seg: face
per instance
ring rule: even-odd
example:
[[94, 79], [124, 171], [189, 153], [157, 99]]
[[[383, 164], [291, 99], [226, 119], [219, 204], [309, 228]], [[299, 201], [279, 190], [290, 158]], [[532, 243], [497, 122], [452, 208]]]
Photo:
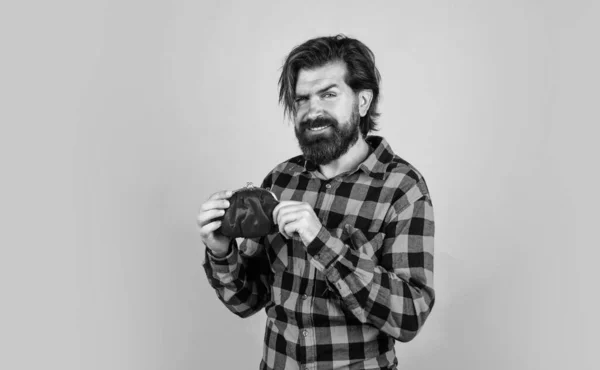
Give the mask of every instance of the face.
[[352, 145], [358, 140], [360, 116], [357, 94], [345, 83], [346, 66], [342, 63], [332, 63], [324, 66], [309, 70], [300, 70], [296, 87], [296, 100], [295, 131], [301, 150], [306, 158], [318, 165], [327, 164], [345, 154]]

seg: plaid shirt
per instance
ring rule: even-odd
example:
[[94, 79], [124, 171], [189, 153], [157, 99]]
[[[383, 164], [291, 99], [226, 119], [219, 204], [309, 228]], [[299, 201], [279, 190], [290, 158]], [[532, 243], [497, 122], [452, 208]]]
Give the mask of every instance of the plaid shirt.
[[280, 164], [263, 180], [262, 187], [269, 188], [281, 200], [294, 200], [310, 203], [323, 225], [316, 238], [306, 247], [299, 238], [285, 239], [278, 231], [261, 238], [245, 239], [240, 245], [233, 239], [229, 254], [218, 259], [207, 251], [204, 266], [208, 279], [221, 301], [235, 314], [245, 318], [265, 308], [267, 318], [261, 369], [394, 369], [397, 365], [394, 347], [395, 340], [406, 342], [414, 338], [424, 323], [434, 305], [433, 272], [434, 240], [434, 222], [432, 204], [424, 178], [413, 166], [393, 153], [385, 138], [370, 135], [367, 140], [372, 150], [368, 158], [354, 170], [325, 180], [315, 166], [298, 156]]

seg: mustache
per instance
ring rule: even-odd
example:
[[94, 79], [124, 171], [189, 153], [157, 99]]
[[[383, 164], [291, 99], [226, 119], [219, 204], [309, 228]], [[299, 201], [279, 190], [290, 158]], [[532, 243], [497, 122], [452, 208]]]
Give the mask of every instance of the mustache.
[[300, 127], [302, 131], [313, 128], [325, 126], [331, 126], [336, 127], [338, 126], [338, 122], [334, 118], [328, 117], [318, 117], [314, 119], [307, 119], [305, 120], [300, 123]]

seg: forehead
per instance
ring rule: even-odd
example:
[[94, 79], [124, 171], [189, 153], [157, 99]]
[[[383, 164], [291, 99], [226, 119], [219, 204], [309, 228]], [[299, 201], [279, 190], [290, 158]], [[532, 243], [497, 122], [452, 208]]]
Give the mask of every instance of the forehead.
[[309, 92], [318, 90], [324, 87], [332, 84], [336, 84], [342, 88], [346, 86], [345, 79], [347, 69], [346, 68], [345, 63], [339, 62], [333, 62], [320, 67], [318, 67], [311, 69], [302, 69], [299, 71], [296, 86], [296, 94], [304, 94]]

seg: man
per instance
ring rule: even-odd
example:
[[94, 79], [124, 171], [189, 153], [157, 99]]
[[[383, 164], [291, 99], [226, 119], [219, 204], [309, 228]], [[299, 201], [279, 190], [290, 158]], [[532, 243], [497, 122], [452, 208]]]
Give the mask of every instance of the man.
[[219, 233], [220, 217], [224, 214], [231, 192], [218, 192], [202, 205], [198, 218], [202, 240], [207, 248], [204, 266], [208, 279], [223, 303], [235, 314], [245, 318], [264, 308], [267, 315], [265, 342], [260, 369], [395, 369], [397, 364], [394, 346], [395, 340], [406, 342], [414, 338], [424, 323], [434, 304], [433, 275], [434, 219], [431, 199], [423, 176], [411, 165], [393, 153], [386, 140], [378, 136], [367, 136], [376, 126], [380, 76], [370, 49], [357, 40], [338, 35], [310, 40], [292, 50], [284, 64], [280, 80], [280, 100], [294, 123], [296, 136], [303, 154], [277, 165], [264, 179], [261, 187], [270, 189], [281, 201], [272, 213], [279, 231], [260, 238], [244, 239], [240, 245]]

